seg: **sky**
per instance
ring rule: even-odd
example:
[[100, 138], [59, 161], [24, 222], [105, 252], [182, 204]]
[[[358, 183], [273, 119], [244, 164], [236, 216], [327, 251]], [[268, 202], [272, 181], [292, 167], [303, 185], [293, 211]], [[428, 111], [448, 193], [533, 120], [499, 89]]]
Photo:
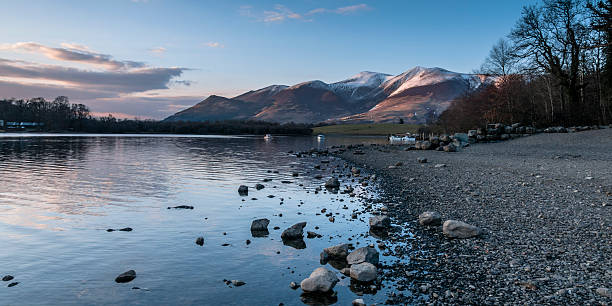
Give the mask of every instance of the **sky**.
[[274, 84], [291, 85], [312, 80], [321, 80], [328, 83], [343, 80], [362, 71], [373, 71], [397, 75], [415, 66], [438, 67], [457, 72], [470, 72], [479, 67], [496, 41], [510, 32], [525, 5], [534, 4], [537, 0], [492, 1], [488, 0], [406, 0], [350, 1], [346, 0], [242, 1], [119, 0], [89, 1], [76, 0], [22, 1], [0, 0], [3, 12], [0, 24], [0, 98], [22, 98], [68, 96], [72, 103], [82, 103], [89, 106], [94, 115], [112, 114], [121, 118], [160, 119], [197, 103], [212, 94], [230, 97]]

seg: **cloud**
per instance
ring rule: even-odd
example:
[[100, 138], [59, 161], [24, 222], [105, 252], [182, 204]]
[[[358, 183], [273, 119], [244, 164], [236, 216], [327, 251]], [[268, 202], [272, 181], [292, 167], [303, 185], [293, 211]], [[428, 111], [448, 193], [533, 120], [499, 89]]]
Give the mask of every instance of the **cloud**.
[[150, 52], [158, 54], [162, 54], [166, 52], [167, 51], [166, 48], [162, 47], [155, 47], [157, 48], [153, 48], [149, 50]]
[[224, 45], [218, 42], [214, 42], [210, 41], [212, 42], [205, 43], [205, 45], [211, 48], [224, 48]]
[[263, 12], [263, 22], [277, 22], [282, 21], [286, 19], [301, 19], [304, 17], [300, 14], [294, 12], [285, 6], [280, 4], [275, 6], [274, 10], [266, 11]]
[[347, 14], [354, 13], [360, 11], [370, 10], [371, 8], [366, 4], [359, 4], [355, 5], [349, 6], [337, 8], [337, 9], [333, 11], [338, 14]]
[[68, 61], [92, 65], [112, 70], [121, 70], [135, 68], [140, 68], [145, 66], [144, 62], [130, 61], [121, 61], [115, 60], [109, 55], [96, 53], [91, 51], [87, 47], [73, 44], [64, 44], [65, 48], [55, 48], [46, 46], [33, 42], [20, 42], [13, 44], [4, 44], [0, 45], [0, 50], [7, 50], [22, 51], [41, 54], [51, 59], [63, 61]]
[[127, 71], [92, 71], [53, 65], [45, 65], [26, 62], [3, 59], [0, 58], [0, 76], [7, 78], [20, 78], [34, 80], [42, 80], [60, 82], [66, 83], [70, 86], [122, 93], [140, 92], [157, 89], [167, 89], [170, 80], [181, 75], [187, 69], [183, 68], [143, 68]]
[[359, 4], [332, 9], [324, 8], [316, 8], [304, 13], [296, 12], [284, 5], [276, 4], [272, 10], [264, 10], [261, 14], [253, 13], [253, 6], [241, 6], [239, 10], [240, 15], [254, 19], [261, 22], [270, 23], [278, 23], [289, 20], [313, 21], [313, 19], [308, 17], [315, 15], [328, 13], [327, 14], [347, 15], [363, 11], [372, 10], [367, 4]]
[[75, 62], [92, 64], [102, 69], [92, 70], [71, 67], [55, 64], [44, 64], [14, 59], [0, 58], [0, 98], [23, 98], [42, 97], [51, 99], [57, 96], [67, 96], [73, 101], [86, 104], [95, 112], [114, 113], [123, 113], [146, 118], [162, 118], [175, 112], [169, 105], [194, 105], [200, 98], [190, 97], [162, 97], [167, 89], [192, 85], [191, 81], [178, 79], [189, 69], [178, 67], [152, 67], [140, 62], [114, 60], [112, 56], [96, 53], [86, 46], [64, 43], [61, 48], [54, 48], [31, 42], [27, 43], [6, 44], [1, 46], [3, 50], [15, 50], [40, 53], [49, 58], [64, 62]]

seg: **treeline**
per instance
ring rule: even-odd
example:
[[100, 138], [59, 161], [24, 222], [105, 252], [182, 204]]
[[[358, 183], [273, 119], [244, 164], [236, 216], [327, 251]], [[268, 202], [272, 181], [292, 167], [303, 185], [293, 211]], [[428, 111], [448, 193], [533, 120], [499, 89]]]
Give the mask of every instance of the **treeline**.
[[82, 104], [70, 104], [68, 98], [63, 96], [47, 102], [44, 98], [38, 98], [23, 100], [12, 99], [0, 100], [0, 120], [7, 122], [34, 122], [44, 124], [35, 127], [36, 130], [46, 132], [72, 132], [95, 133], [161, 133], [184, 134], [249, 134], [260, 135], [267, 134], [310, 135], [312, 130], [310, 125], [289, 123], [283, 124], [259, 121], [240, 121], [236, 120], [208, 122], [171, 122], [152, 120], [119, 119], [109, 115], [101, 118], [91, 116], [88, 107]]
[[589, 1], [585, 0], [545, 0], [539, 4], [525, 7], [518, 21], [508, 36], [499, 40], [493, 47], [481, 68], [474, 72], [491, 76], [496, 80], [489, 85], [469, 92], [457, 100], [439, 117], [438, 124], [448, 131], [460, 131], [483, 126], [489, 123], [520, 123], [539, 127], [550, 126], [600, 125], [612, 123], [612, 0]]

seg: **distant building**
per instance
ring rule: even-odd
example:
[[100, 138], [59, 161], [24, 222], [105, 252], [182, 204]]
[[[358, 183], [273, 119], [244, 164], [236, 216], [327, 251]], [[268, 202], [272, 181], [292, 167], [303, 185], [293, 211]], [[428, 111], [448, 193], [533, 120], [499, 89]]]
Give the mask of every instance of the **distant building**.
[[[44, 126], [44, 123], [36, 122], [6, 122], [4, 126], [8, 130], [32, 130]], [[4, 124], [4, 121], [1, 122]]]

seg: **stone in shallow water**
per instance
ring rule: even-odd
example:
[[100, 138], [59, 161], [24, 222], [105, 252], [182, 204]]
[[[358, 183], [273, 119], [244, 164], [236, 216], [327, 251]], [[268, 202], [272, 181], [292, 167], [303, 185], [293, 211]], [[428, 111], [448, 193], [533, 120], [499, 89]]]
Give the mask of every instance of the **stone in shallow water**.
[[369, 222], [370, 227], [373, 229], [384, 229], [389, 227], [390, 225], [390, 221], [389, 217], [385, 216], [372, 216], [374, 217], [370, 217]]
[[238, 189], [238, 193], [243, 196], [249, 195], [248, 194], [248, 186], [242, 185], [240, 185]]
[[264, 218], [261, 219], [257, 219], [253, 221], [251, 227], [251, 231], [268, 231], [268, 228], [267, 228], [271, 220]]
[[130, 270], [128, 271], [123, 273], [118, 276], [115, 280], [118, 283], [126, 283], [131, 281], [136, 278], [136, 273], [134, 270]]
[[298, 239], [302, 239], [303, 237], [303, 230], [304, 228], [307, 224], [307, 222], [302, 222], [295, 224], [281, 233], [281, 238], [284, 240]]
[[375, 280], [377, 276], [377, 268], [373, 264], [366, 262], [361, 263], [352, 265], [350, 268], [350, 277], [356, 280], [364, 282], [369, 282]]
[[3, 281], [9, 281], [15, 278], [11, 275], [7, 275], [3, 277], [2, 280]]
[[338, 188], [340, 187], [340, 183], [338, 179], [336, 178], [331, 178], [325, 183], [325, 187], [328, 188]]
[[349, 249], [349, 245], [347, 244], [342, 244], [330, 247], [324, 249], [323, 252], [332, 258], [346, 258], [348, 255]]
[[196, 244], [200, 246], [203, 246], [204, 242], [204, 238], [202, 237], [198, 237], [196, 240]]
[[319, 267], [312, 272], [309, 277], [303, 280], [300, 285], [303, 291], [308, 292], [320, 292], [325, 293], [331, 291], [335, 285], [339, 280], [335, 274], [331, 271], [323, 267]]
[[349, 265], [359, 264], [360, 263], [367, 262], [373, 264], [378, 264], [379, 260], [379, 253], [374, 248], [370, 247], [362, 247], [357, 249], [351, 253], [347, 257], [347, 261]]

